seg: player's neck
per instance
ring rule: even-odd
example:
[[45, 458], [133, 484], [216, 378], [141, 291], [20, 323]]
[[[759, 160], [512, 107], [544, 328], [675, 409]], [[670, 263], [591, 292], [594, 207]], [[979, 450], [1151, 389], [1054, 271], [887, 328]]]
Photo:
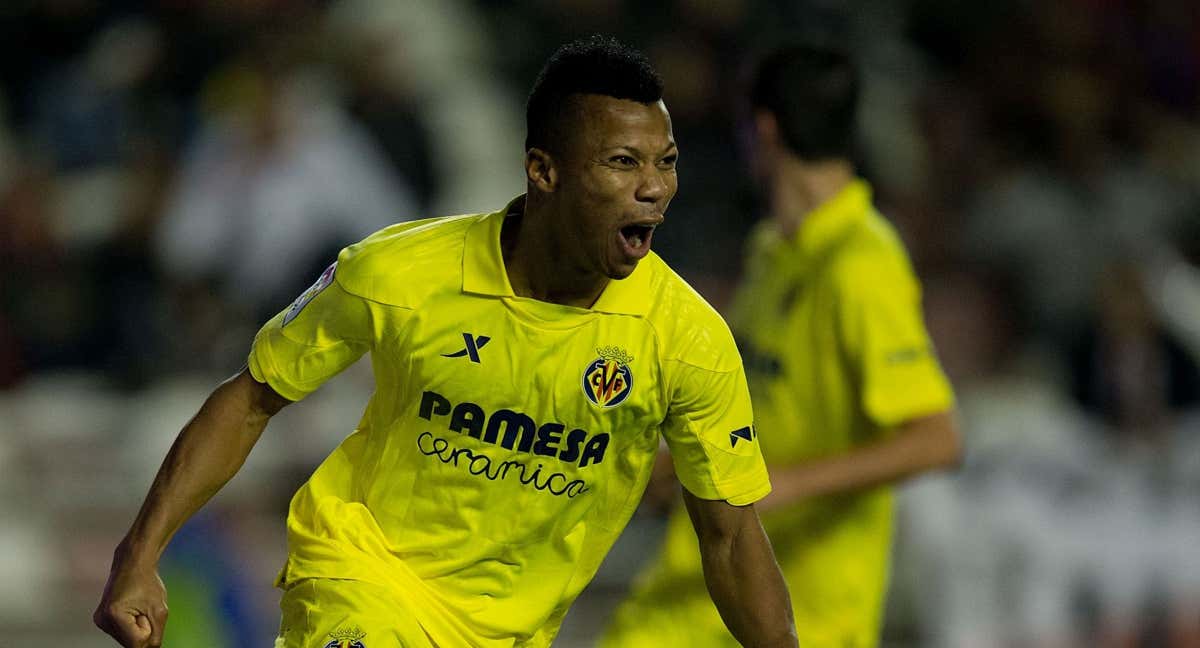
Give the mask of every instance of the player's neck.
[[846, 160], [808, 162], [789, 156], [780, 161], [772, 184], [771, 197], [771, 216], [786, 238], [793, 236], [808, 215], [840, 193], [855, 178], [853, 166]]
[[597, 299], [609, 281], [607, 277], [595, 273], [587, 274], [577, 270], [577, 265], [560, 253], [565, 248], [560, 241], [554, 240], [554, 228], [537, 224], [538, 215], [521, 214], [508, 217], [502, 230], [501, 247], [507, 276], [515, 295], [552, 303], [588, 309]]

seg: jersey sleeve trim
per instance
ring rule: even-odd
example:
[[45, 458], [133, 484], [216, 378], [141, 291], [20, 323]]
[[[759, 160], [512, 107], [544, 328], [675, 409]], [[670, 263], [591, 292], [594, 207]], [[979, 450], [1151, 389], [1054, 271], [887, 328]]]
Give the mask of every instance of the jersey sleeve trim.
[[[759, 451], [755, 453], [758, 459], [755, 465], [747, 471], [722, 479], [717, 476], [718, 467], [722, 462], [714, 460], [721, 455], [743, 459], [750, 459], [725, 449], [714, 443], [698, 430], [693, 435], [697, 441], [697, 445], [708, 459], [705, 463], [707, 474], [699, 479], [695, 476], [676, 472], [680, 482], [694, 495], [702, 499], [715, 500], [724, 500], [734, 505], [743, 505], [755, 502], [764, 497], [772, 490], [767, 469]], [[685, 427], [694, 430], [696, 426], [691, 418], [684, 414]]]
[[257, 381], [269, 386], [280, 395], [289, 400], [296, 403], [312, 392], [295, 388], [281, 380], [278, 372], [268, 358], [260, 356], [256, 348], [252, 348], [247, 364], [252, 377]]
[[[733, 505], [740, 506], [750, 504], [760, 500], [771, 492], [772, 488], [765, 463], [761, 462], [750, 473], [724, 479], [716, 479], [714, 462], [709, 461], [707, 478], [702, 481], [698, 481], [679, 474], [680, 483], [697, 498], [711, 500], [723, 500]], [[700, 437], [705, 454], [712, 457], [715, 452], [723, 452], [722, 450]], [[689, 418], [686, 424], [690, 427], [692, 423]]]
[[764, 480], [757, 488], [733, 494], [725, 498], [728, 503], [737, 506], [743, 506], [755, 503], [763, 499], [772, 491], [772, 487], [768, 480]]
[[370, 301], [346, 290], [335, 278], [304, 311], [288, 322], [284, 323], [286, 311], [277, 315], [262, 326], [255, 336], [246, 363], [254, 379], [269, 385], [279, 394], [292, 401], [298, 401], [315, 391], [327, 380], [343, 370], [376, 345], [376, 330], [382, 325], [374, 309], [368, 306]]

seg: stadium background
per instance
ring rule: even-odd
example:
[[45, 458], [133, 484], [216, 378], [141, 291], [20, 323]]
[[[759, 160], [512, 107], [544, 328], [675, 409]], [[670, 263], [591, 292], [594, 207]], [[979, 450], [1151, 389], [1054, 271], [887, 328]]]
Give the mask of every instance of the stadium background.
[[[110, 646], [89, 620], [117, 543], [175, 434], [218, 380], [237, 371], [257, 323], [289, 303], [341, 246], [396, 218], [491, 210], [522, 190], [523, 98], [541, 61], [562, 41], [599, 30], [644, 47], [663, 75], [681, 154], [680, 190], [655, 247], [716, 305], [725, 305], [741, 264], [741, 243], [759, 208], [745, 168], [735, 84], [750, 53], [786, 33], [834, 41], [852, 50], [865, 71], [860, 164], [909, 246], [923, 281], [929, 326], [960, 398], [968, 457], [958, 473], [918, 480], [905, 488], [885, 646], [1200, 646], [1200, 9], [1185, 0], [1064, 0], [1049, 2], [673, 0], [653, 3], [610, 0], [158, 0], [13, 0], [0, 11], [0, 645]], [[271, 645], [279, 596], [269, 583], [283, 556], [282, 518], [290, 493], [356, 421], [372, 380], [360, 365], [277, 418], [239, 476], [178, 537], [162, 563], [173, 605], [168, 647]], [[643, 510], [566, 624], [558, 646], [585, 646], [654, 544], [662, 518]]]

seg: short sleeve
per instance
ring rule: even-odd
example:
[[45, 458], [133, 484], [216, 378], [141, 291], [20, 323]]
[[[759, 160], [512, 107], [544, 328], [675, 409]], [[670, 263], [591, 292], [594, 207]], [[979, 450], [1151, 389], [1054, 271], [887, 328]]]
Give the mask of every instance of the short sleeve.
[[920, 287], [908, 264], [886, 259], [878, 261], [861, 259], [845, 266], [839, 276], [841, 311], [839, 321], [843, 350], [860, 379], [861, 404], [868, 417], [880, 427], [891, 427], [913, 418], [945, 411], [953, 406], [953, 393], [939, 362], [924, 324], [920, 300]]
[[293, 401], [300, 400], [360, 358], [372, 346], [372, 315], [368, 301], [348, 292], [336, 280], [337, 263], [333, 263], [318, 280], [286, 309], [267, 322], [256, 335], [248, 359], [249, 370], [255, 379], [268, 384], [281, 395]]
[[671, 400], [663, 432], [671, 453], [676, 472], [683, 486], [697, 498], [713, 500], [725, 500], [734, 505], [745, 505], [760, 499], [770, 492], [769, 480], [753, 423], [753, 414], [745, 374], [739, 362], [734, 370], [718, 371], [697, 367], [681, 361], [668, 361], [667, 368], [671, 373]]

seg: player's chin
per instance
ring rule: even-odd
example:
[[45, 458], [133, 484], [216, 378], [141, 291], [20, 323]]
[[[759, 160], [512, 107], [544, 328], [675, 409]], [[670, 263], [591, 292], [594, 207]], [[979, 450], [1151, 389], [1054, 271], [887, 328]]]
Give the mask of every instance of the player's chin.
[[611, 279], [622, 279], [626, 278], [633, 273], [639, 262], [643, 260], [649, 253], [649, 249], [631, 254], [619, 247], [610, 251], [605, 264], [605, 274]]
[[617, 255], [623, 258], [613, 258], [607, 265], [605, 273], [608, 278], [615, 280], [625, 279], [634, 272], [640, 259], [624, 257], [624, 255]]

